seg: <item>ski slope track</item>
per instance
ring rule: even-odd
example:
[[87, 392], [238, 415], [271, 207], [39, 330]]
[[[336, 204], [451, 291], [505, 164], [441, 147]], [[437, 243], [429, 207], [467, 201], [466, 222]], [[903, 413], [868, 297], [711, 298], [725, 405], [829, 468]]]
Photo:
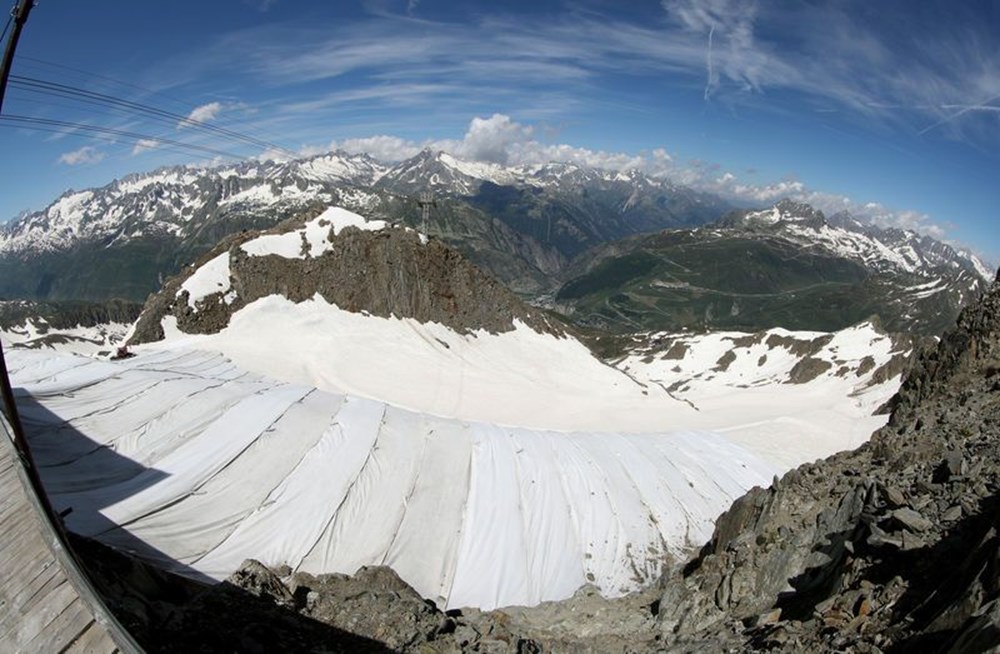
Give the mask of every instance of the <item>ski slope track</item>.
[[425, 596], [447, 606], [495, 607], [564, 598], [589, 581], [611, 596], [625, 593], [657, 578], [671, 557], [710, 537], [714, 518], [749, 487], [767, 483], [774, 469], [717, 435], [688, 431], [648, 434], [545, 431], [438, 417], [355, 396], [332, 393], [246, 373], [220, 355], [196, 350], [148, 350], [122, 363], [13, 350], [9, 362], [25, 424], [50, 497], [72, 531], [137, 554], [180, 574], [225, 578], [248, 557], [313, 573], [354, 572], [362, 565], [389, 565]]

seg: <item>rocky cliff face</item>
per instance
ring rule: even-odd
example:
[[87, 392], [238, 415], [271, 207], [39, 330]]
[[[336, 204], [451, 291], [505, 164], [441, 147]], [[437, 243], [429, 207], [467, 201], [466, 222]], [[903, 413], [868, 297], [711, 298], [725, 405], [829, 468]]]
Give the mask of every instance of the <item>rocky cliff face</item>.
[[[131, 343], [151, 342], [163, 339], [163, 318], [172, 316], [182, 333], [211, 334], [224, 329], [235, 312], [256, 300], [271, 295], [281, 295], [297, 303], [319, 295], [342, 309], [385, 317], [394, 316], [444, 324], [462, 333], [480, 330], [496, 333], [513, 330], [515, 319], [543, 332], [560, 333], [538, 310], [531, 310], [500, 284], [448, 246], [409, 230], [379, 223], [380, 229], [369, 229], [365, 220], [357, 216], [360, 226], [337, 226], [318, 209], [266, 232], [245, 232], [226, 239], [198, 262], [167, 282], [162, 291], [149, 299], [138, 321]], [[192, 284], [198, 276], [205, 276], [212, 262], [219, 262], [220, 272], [213, 288], [196, 290]], [[268, 252], [266, 243], [288, 238], [292, 246], [281, 252]], [[316, 240], [315, 248], [307, 242], [307, 233]]]
[[728, 646], [812, 650], [897, 651], [979, 651], [1000, 644], [997, 517], [1000, 478], [1000, 279], [980, 302], [963, 312], [956, 327], [937, 347], [922, 354], [900, 392], [890, 422], [862, 448], [789, 472], [769, 488], [752, 490], [719, 519], [712, 542], [684, 570], [666, 583], [659, 622], [662, 636], [686, 649], [712, 651]]

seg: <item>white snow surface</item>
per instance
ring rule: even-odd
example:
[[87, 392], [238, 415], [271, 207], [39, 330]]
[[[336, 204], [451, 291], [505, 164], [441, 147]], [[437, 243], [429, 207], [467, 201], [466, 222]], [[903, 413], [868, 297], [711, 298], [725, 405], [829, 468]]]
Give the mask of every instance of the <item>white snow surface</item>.
[[422, 594], [447, 607], [525, 605], [567, 597], [590, 579], [610, 597], [631, 591], [661, 575], [667, 554], [677, 555], [709, 538], [715, 517], [750, 486], [766, 484], [775, 470], [716, 434], [688, 431], [653, 434], [545, 431], [434, 416], [359, 397], [329, 392], [247, 373], [217, 353], [146, 347], [134, 358], [115, 363], [13, 350], [8, 361], [33, 451], [56, 511], [72, 507], [65, 524], [75, 532], [136, 553], [180, 574], [224, 579], [249, 557], [311, 573], [354, 573], [360, 565], [389, 565]]
[[368, 220], [355, 213], [340, 207], [330, 207], [315, 218], [309, 221], [301, 228], [281, 234], [265, 234], [242, 244], [240, 249], [252, 256], [265, 256], [274, 254], [286, 258], [305, 258], [304, 249], [310, 257], [318, 257], [333, 247], [328, 237], [331, 231], [336, 237], [345, 227], [355, 227], [364, 231], [377, 231], [387, 228], [390, 224], [381, 220]]
[[100, 353], [108, 353], [124, 341], [131, 326], [123, 323], [112, 323], [86, 327], [78, 325], [70, 328], [53, 328], [40, 318], [28, 318], [23, 325], [0, 330], [0, 342], [7, 351], [13, 348], [43, 350], [87, 356], [94, 356]]
[[[33, 447], [57, 511], [73, 506], [66, 523], [73, 531], [140, 554], [177, 573], [223, 580], [248, 557], [313, 573], [353, 573], [362, 565], [389, 565], [425, 596], [447, 607], [525, 604], [565, 598], [590, 580], [611, 597], [658, 579], [669, 555], [682, 556], [709, 538], [717, 516], [738, 496], [799, 463], [859, 445], [886, 420], [870, 413], [896, 390], [898, 378], [874, 385], [871, 376], [893, 354], [890, 340], [867, 323], [832, 335], [774, 330], [753, 337], [737, 333], [650, 335], [614, 367], [597, 360], [579, 341], [539, 333], [518, 322], [508, 334], [459, 334], [442, 325], [346, 312], [318, 297], [298, 304], [274, 295], [246, 305], [215, 336], [181, 334], [173, 317], [163, 320], [166, 341], [133, 348], [138, 357], [115, 363], [15, 349], [8, 358]], [[784, 384], [801, 355], [790, 351], [817, 338], [830, 339], [812, 355], [832, 365], [809, 384]], [[665, 359], [664, 342], [684, 346]], [[873, 364], [860, 376], [854, 371], [867, 356]]]
[[[887, 418], [871, 414], [899, 388], [899, 376], [878, 384], [872, 381], [873, 372], [891, 358], [892, 341], [868, 323], [840, 332], [814, 357], [831, 363], [831, 368], [807, 384], [786, 384], [791, 369], [801, 358], [784, 347], [768, 345], [771, 336], [805, 342], [826, 334], [771, 329], [753, 347], [737, 348], [733, 340], [749, 335], [736, 333], [661, 336], [683, 340], [688, 349], [682, 361], [651, 356], [640, 349], [613, 367], [597, 359], [578, 340], [541, 334], [518, 322], [511, 333], [461, 335], [443, 325], [393, 317], [383, 318], [341, 310], [318, 295], [298, 305], [278, 295], [262, 298], [236, 312], [227, 327], [215, 335], [187, 335], [179, 331], [173, 318], [163, 320], [167, 341], [155, 347], [190, 348], [219, 352], [249, 371], [330, 391], [374, 399], [419, 412], [460, 419], [536, 429], [653, 432], [688, 429], [717, 431], [783, 470], [862, 444]], [[712, 370], [729, 350], [735, 358], [726, 371]], [[860, 377], [853, 372], [868, 355], [873, 365]]]
[[229, 252], [224, 252], [211, 259], [200, 267], [182, 283], [178, 296], [183, 290], [188, 292], [188, 305], [197, 311], [197, 303], [213, 293], [229, 291], [230, 285]]
[[454, 418], [541, 429], [623, 431], [658, 431], [676, 425], [680, 419], [697, 423], [697, 413], [685, 403], [672, 399], [660, 386], [645, 386], [595, 358], [578, 340], [538, 333], [519, 322], [511, 333], [462, 335], [443, 325], [404, 318], [384, 318], [343, 310], [317, 296], [298, 304], [276, 295], [259, 299], [234, 314], [226, 328], [214, 335], [187, 335], [179, 331], [172, 316], [163, 320], [167, 341], [154, 347], [191, 348], [219, 352], [247, 370], [330, 391], [377, 399], [409, 409]]
[[[872, 414], [895, 394], [902, 380], [899, 375], [877, 383], [873, 374], [894, 356], [892, 340], [868, 322], [829, 335], [819, 332], [794, 332], [771, 328], [748, 345], [736, 346], [754, 335], [735, 332], [653, 335], [677, 344], [684, 356], [669, 359], [665, 350], [652, 352], [641, 346], [616, 365], [638, 380], [670, 390], [672, 396], [697, 406], [699, 418], [693, 422], [681, 421], [678, 425], [710, 429], [743, 446], [783, 470], [862, 445], [889, 417]], [[830, 367], [808, 383], [790, 383], [790, 373], [802, 357], [791, 349], [827, 335], [832, 339], [811, 357], [829, 363]], [[871, 359], [863, 375], [857, 372], [867, 357]], [[724, 356], [733, 358], [726, 367]]]

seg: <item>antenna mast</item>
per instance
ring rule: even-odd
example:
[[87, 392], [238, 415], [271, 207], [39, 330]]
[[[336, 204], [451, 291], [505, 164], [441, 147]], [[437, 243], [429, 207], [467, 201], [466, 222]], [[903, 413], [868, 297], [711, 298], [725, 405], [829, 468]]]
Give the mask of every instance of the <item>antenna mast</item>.
[[436, 207], [437, 204], [431, 191], [427, 190], [420, 193], [417, 201], [421, 211], [422, 226], [421, 230], [423, 234], [427, 235], [427, 222], [431, 206]]

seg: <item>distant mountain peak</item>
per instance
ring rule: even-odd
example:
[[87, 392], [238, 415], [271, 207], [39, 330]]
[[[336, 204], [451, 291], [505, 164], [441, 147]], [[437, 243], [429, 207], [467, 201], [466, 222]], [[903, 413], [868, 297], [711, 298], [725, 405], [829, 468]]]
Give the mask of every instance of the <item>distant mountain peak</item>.
[[805, 221], [819, 221], [826, 224], [825, 214], [819, 210], [804, 202], [800, 202], [785, 198], [776, 203], [775, 207], [784, 219], [800, 222]]
[[726, 215], [716, 225], [722, 228], [747, 229], [786, 238], [804, 244], [823, 248], [836, 255], [851, 259], [873, 269], [891, 269], [927, 277], [937, 276], [936, 268], [960, 268], [988, 282], [991, 278], [990, 272], [980, 259], [967, 250], [958, 249], [925, 234], [897, 227], [880, 227], [874, 224], [862, 222], [846, 211], [839, 212], [827, 219], [823, 212], [806, 203], [783, 199], [770, 208], [756, 211], [736, 210]]

